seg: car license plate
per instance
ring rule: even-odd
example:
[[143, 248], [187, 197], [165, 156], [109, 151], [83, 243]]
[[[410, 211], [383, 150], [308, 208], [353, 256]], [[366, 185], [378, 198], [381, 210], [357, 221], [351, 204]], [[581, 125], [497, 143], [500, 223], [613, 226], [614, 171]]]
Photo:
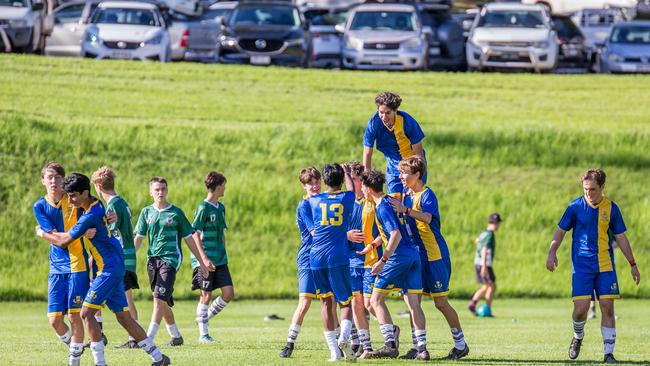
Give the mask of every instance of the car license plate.
[[112, 52], [111, 55], [112, 58], [119, 59], [131, 59], [132, 57], [131, 53], [129, 52]]
[[323, 40], [321, 41], [330, 41], [330, 35], [326, 34], [322, 35], [319, 37]]
[[439, 47], [431, 47], [429, 50], [429, 54], [435, 56], [437, 56], [441, 54], [441, 51]]
[[255, 55], [250, 57], [250, 63], [254, 65], [268, 65], [271, 63], [271, 59], [270, 56], [265, 56]]
[[377, 65], [386, 65], [390, 64], [390, 61], [387, 59], [372, 59], [371, 62], [372, 64]]
[[574, 57], [578, 56], [578, 51], [575, 49], [568, 49], [566, 53], [568, 57]]
[[519, 55], [516, 53], [503, 53], [501, 56], [502, 59], [507, 60], [515, 60], [519, 59]]

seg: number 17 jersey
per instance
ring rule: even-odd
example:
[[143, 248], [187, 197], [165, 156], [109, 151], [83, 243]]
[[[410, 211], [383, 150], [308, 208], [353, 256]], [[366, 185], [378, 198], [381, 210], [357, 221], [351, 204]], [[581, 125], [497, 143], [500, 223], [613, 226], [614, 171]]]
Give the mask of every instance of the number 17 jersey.
[[309, 201], [312, 212], [314, 231], [312, 246], [310, 252], [310, 266], [312, 270], [336, 267], [349, 264], [347, 237], [347, 232], [351, 214], [353, 210], [355, 198], [354, 192], [348, 191], [344, 192], [338, 191], [336, 192], [327, 192], [318, 194], [311, 197]]

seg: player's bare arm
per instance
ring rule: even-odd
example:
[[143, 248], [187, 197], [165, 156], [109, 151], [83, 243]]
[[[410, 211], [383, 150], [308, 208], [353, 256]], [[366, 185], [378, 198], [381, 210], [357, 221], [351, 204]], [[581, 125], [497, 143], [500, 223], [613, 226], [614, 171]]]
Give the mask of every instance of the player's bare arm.
[[615, 235], [616, 241], [619, 247], [626, 258], [630, 264], [631, 268], [631, 274], [634, 281], [638, 285], [640, 281], [640, 273], [636, 264], [630, 243], [625, 233], [620, 233], [622, 234]]
[[[397, 229], [390, 232], [390, 239], [383, 254], [383, 258], [389, 258], [394, 252], [402, 237], [400, 231]], [[377, 276], [383, 269], [385, 263], [383, 259], [378, 261], [373, 265], [371, 273]]]
[[426, 162], [425, 160], [423, 147], [421, 142], [412, 145], [412, 149], [415, 155], [419, 157], [424, 161]]
[[399, 200], [394, 197], [389, 197], [389, 201], [394, 210], [398, 213], [406, 213], [413, 218], [419, 221], [424, 222], [428, 224], [432, 221], [432, 214], [419, 211], [413, 209], [409, 209]]
[[185, 240], [186, 244], [192, 253], [197, 259], [199, 263], [200, 269], [205, 277], [207, 277], [210, 271], [214, 271], [215, 267], [205, 254], [205, 253], [201, 244], [200, 249], [199, 248], [193, 237], [190, 234]]
[[552, 238], [546, 263], [546, 268], [552, 272], [558, 267], [557, 251], [566, 233], [567, 232], [559, 228], [557, 228]]
[[137, 252], [141, 246], [144, 238], [144, 236], [138, 235], [136, 234], [134, 239], [134, 243], [135, 251]]
[[201, 237], [200, 231], [195, 231], [192, 235], [192, 237], [195, 242], [196, 248], [204, 262], [206, 267], [211, 271], [215, 270], [214, 269], [214, 266], [211, 261], [206, 254], [205, 251]]
[[[36, 231], [36, 235], [53, 244], [63, 249], [67, 248], [69, 244], [75, 240], [67, 233], [59, 233], [55, 231], [49, 232], [43, 232], [40, 226], [36, 226], [35, 231]], [[84, 235], [89, 239], [93, 238], [97, 230], [90, 228], [92, 229], [88, 229]]]
[[364, 255], [368, 253], [375, 248], [379, 247], [382, 243], [382, 241], [381, 236], [377, 236], [370, 244], [366, 245], [362, 251], [357, 251], [357, 254]]
[[363, 162], [364, 168], [366, 172], [372, 170], [372, 160], [373, 148], [369, 147], [364, 147], [363, 156]]

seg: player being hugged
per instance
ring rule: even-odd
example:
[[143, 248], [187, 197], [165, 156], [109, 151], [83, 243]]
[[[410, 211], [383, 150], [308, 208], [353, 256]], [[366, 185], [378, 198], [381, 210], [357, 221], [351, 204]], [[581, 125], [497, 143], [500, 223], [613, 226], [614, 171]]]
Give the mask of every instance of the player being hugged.
[[619, 289], [614, 262], [613, 248], [608, 238], [608, 230], [612, 232], [622, 252], [630, 264], [632, 277], [635, 283], [639, 284], [640, 276], [629, 241], [626, 236], [626, 227], [619, 207], [603, 194], [606, 176], [602, 169], [590, 169], [584, 173], [581, 180], [584, 194], [570, 203], [564, 213], [553, 236], [546, 262], [547, 269], [552, 272], [558, 267], [557, 251], [567, 231], [572, 230], [572, 275], [573, 321], [574, 335], [569, 348], [569, 359], [576, 359], [579, 355], [584, 335], [584, 329], [591, 300], [595, 297], [599, 301], [602, 314], [601, 329], [604, 345], [604, 363], [617, 363], [613, 355], [616, 335], [614, 311], [614, 299], [619, 298]]

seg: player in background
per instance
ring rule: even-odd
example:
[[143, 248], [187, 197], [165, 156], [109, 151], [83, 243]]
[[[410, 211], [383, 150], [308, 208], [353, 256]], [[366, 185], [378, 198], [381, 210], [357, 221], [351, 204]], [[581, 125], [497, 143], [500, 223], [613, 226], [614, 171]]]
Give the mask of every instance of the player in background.
[[208, 272], [215, 269], [203, 250], [202, 246], [197, 245], [192, 235], [194, 231], [183, 211], [167, 201], [168, 189], [167, 181], [161, 177], [154, 177], [149, 182], [150, 193], [155, 203], [142, 209], [135, 230], [136, 235], [134, 240], [136, 251], [140, 247], [145, 236], [148, 236], [147, 268], [151, 289], [153, 293], [153, 311], [147, 335], [154, 340], [163, 317], [167, 325], [167, 330], [171, 337], [170, 346], [181, 346], [184, 342], [176, 323], [172, 310], [174, 304], [173, 297], [173, 291], [177, 272], [180, 268], [182, 260], [181, 239], [185, 241], [192, 254], [199, 259], [199, 266], [204, 276], [208, 277]]
[[[234, 297], [234, 286], [228, 266], [225, 232], [227, 228], [225, 206], [218, 200], [225, 195], [226, 177], [222, 174], [212, 170], [205, 176], [204, 183], [207, 189], [207, 195], [196, 210], [192, 226], [195, 231], [193, 236], [198, 248], [202, 247], [207, 257], [214, 266], [214, 270], [209, 272], [208, 276], [203, 276], [200, 270], [198, 259], [192, 254], [191, 263], [193, 269], [192, 290], [200, 289], [201, 293], [197, 308], [197, 322], [199, 329], [199, 343], [205, 344], [214, 342], [208, 331], [208, 321], [221, 312]], [[221, 294], [212, 302], [212, 292], [216, 289], [220, 289]]]
[[574, 335], [569, 348], [569, 359], [578, 358], [584, 336], [584, 328], [591, 299], [595, 297], [599, 302], [601, 311], [601, 330], [604, 346], [604, 363], [617, 363], [613, 355], [616, 335], [614, 311], [614, 299], [619, 298], [619, 288], [614, 262], [613, 249], [608, 239], [608, 230], [613, 233], [621, 251], [629, 263], [633, 280], [638, 285], [641, 278], [629, 241], [625, 233], [627, 230], [619, 207], [603, 194], [606, 178], [605, 172], [600, 169], [590, 169], [583, 174], [581, 181], [584, 195], [572, 201], [565, 211], [552, 238], [546, 263], [547, 269], [552, 272], [558, 267], [557, 251], [567, 231], [572, 230], [572, 274], [573, 320]]
[[492, 317], [491, 307], [496, 289], [496, 278], [493, 265], [496, 243], [495, 234], [498, 230], [502, 219], [498, 213], [491, 213], [488, 218], [488, 225], [486, 229], [482, 231], [476, 239], [476, 243], [477, 247], [474, 262], [476, 280], [481, 286], [474, 294], [467, 308], [475, 315], [477, 315], [476, 306], [478, 301], [484, 296], [486, 303], [487, 311], [482, 311], [483, 316]]

